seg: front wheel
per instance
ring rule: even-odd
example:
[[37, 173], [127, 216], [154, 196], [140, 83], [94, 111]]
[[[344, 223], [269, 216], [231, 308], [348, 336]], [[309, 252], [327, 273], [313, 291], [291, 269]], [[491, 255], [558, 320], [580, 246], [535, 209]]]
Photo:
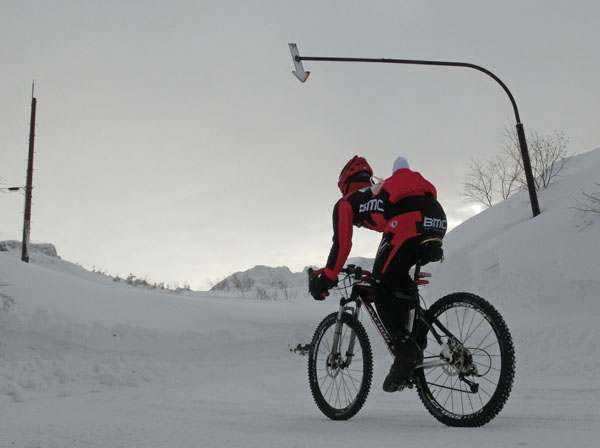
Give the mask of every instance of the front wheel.
[[[417, 339], [425, 347], [423, 367], [415, 369], [415, 380], [420, 399], [431, 414], [439, 421], [449, 426], [470, 427], [482, 426], [490, 421], [501, 411], [511, 392], [515, 370], [515, 355], [511, 335], [502, 317], [492, 305], [481, 297], [467, 293], [454, 293], [440, 299], [434, 303], [427, 313], [428, 320], [433, 323], [434, 330], [441, 335], [444, 342], [440, 345], [428, 328], [424, 327]], [[454, 337], [449, 337], [442, 332], [440, 324], [448, 330]]]
[[365, 402], [371, 386], [373, 366], [371, 345], [367, 334], [362, 324], [352, 315], [344, 313], [337, 333], [339, 342], [335, 348], [336, 335], [337, 313], [332, 313], [321, 322], [314, 333], [309, 354], [308, 365], [308, 374], [311, 391], [316, 404], [323, 413], [328, 417], [335, 420], [346, 420], [352, 417], [361, 409]]

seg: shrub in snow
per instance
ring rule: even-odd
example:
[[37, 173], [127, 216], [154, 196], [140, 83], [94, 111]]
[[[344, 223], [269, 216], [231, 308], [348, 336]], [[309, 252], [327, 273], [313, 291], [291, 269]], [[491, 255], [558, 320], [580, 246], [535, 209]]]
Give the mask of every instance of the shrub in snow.
[[[6, 314], [13, 310], [16, 305], [16, 300], [15, 298], [4, 293], [0, 291], [0, 297], [1, 301], [0, 306], [0, 315]], [[7, 285], [1, 284], [0, 284], [0, 288]]]
[[[590, 194], [583, 191], [582, 194], [583, 197], [576, 202], [576, 210], [584, 216], [590, 213], [596, 214], [600, 214], [600, 191]], [[600, 183], [596, 183], [597, 186], [600, 187]]]

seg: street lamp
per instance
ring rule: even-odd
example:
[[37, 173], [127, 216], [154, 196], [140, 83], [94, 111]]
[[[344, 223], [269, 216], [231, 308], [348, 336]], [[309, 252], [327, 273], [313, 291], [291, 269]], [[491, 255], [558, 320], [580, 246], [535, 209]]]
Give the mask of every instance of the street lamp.
[[521, 122], [519, 113], [516, 102], [512, 94], [506, 85], [494, 74], [488, 70], [475, 64], [456, 62], [397, 59], [350, 58], [330, 57], [312, 57], [300, 56], [296, 43], [290, 43], [289, 46], [294, 64], [295, 69], [292, 73], [303, 83], [308, 79], [310, 72], [305, 71], [303, 66], [302, 61], [354, 62], [369, 63], [405, 64], [418, 65], [464, 67], [477, 70], [484, 73], [492, 78], [501, 86], [508, 96], [510, 100], [515, 114], [517, 134], [520, 148], [533, 215], [534, 217], [540, 214], [540, 210], [536, 192], [523, 124]]

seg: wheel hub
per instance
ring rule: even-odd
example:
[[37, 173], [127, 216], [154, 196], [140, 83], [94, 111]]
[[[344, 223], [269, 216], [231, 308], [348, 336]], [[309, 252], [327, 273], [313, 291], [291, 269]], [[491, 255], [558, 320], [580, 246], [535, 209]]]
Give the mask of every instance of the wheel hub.
[[477, 375], [477, 369], [473, 362], [473, 357], [469, 349], [463, 345], [457, 340], [448, 340], [447, 344], [443, 345], [441, 356], [448, 361], [448, 365], [443, 367], [444, 372], [450, 376], [463, 375]]
[[327, 359], [326, 365], [326, 369], [328, 376], [335, 378], [339, 374], [341, 369], [343, 366], [341, 362], [341, 355], [338, 353], [331, 353]]

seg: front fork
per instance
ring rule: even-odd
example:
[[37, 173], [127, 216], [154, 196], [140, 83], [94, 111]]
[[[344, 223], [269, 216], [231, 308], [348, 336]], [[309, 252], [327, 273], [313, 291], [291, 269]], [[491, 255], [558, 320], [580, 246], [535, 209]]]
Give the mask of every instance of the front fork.
[[[342, 340], [343, 318], [344, 314], [349, 314], [353, 318], [358, 319], [360, 312], [360, 301], [348, 299], [342, 297], [337, 315], [331, 352], [330, 357], [330, 363], [337, 363], [339, 368], [346, 368], [351, 365], [354, 354], [354, 349], [356, 341], [356, 333], [351, 330], [349, 338], [348, 347], [346, 352], [343, 357], [341, 351]], [[351, 302], [355, 302], [355, 306], [347, 306]]]

